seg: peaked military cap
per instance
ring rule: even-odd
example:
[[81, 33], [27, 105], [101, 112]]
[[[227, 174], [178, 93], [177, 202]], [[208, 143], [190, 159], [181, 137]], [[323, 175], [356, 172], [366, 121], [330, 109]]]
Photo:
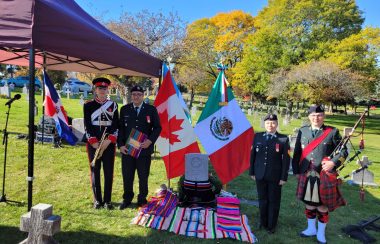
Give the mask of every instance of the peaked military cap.
[[315, 113], [323, 113], [325, 112], [323, 107], [320, 105], [314, 105], [310, 106], [310, 107], [308, 111], [308, 114]]
[[144, 90], [141, 86], [137, 85], [136, 85], [132, 87], [131, 92], [132, 93], [133, 92], [137, 92], [135, 91], [143, 93], [144, 91]]
[[278, 119], [276, 114], [268, 114], [264, 117], [264, 121], [270, 120], [271, 121], [277, 121]]
[[97, 77], [99, 78], [95, 78], [92, 82], [95, 87], [108, 87], [110, 84], [111, 83], [109, 79], [102, 77]]

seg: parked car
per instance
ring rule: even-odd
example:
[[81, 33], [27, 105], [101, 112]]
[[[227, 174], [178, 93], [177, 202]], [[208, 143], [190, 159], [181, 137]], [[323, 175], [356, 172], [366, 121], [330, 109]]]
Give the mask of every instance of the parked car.
[[[15, 87], [22, 87], [26, 86], [24, 85], [29, 86], [29, 76], [17, 76], [19, 77], [10, 78], [1, 80], [0, 83], [1, 86], [4, 86], [7, 82], [8, 86], [12, 85]], [[41, 81], [36, 77], [35, 79], [35, 83], [36, 89], [41, 89], [42, 85]]]
[[88, 93], [92, 92], [92, 86], [89, 84], [85, 82], [75, 79], [68, 79], [64, 84], [62, 87], [62, 91], [65, 95], [67, 92], [68, 89], [71, 93], [77, 93], [87, 91]]

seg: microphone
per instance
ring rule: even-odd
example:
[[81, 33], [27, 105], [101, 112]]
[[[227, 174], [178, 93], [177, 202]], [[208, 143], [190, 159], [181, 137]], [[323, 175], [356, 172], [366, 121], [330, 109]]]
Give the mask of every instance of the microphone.
[[8, 106], [10, 106], [13, 102], [13, 101], [17, 100], [21, 98], [21, 95], [20, 94], [16, 94], [15, 96], [8, 101], [7, 101], [5, 105]]

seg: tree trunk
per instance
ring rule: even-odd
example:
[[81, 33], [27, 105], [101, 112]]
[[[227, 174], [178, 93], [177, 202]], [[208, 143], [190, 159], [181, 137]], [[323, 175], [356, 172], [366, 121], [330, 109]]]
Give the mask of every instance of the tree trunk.
[[194, 89], [195, 88], [191, 88], [190, 98], [190, 102], [189, 109], [191, 110], [194, 99], [195, 94]]
[[287, 101], [286, 104], [288, 110], [290, 114], [292, 114], [293, 104], [293, 102], [291, 101]]

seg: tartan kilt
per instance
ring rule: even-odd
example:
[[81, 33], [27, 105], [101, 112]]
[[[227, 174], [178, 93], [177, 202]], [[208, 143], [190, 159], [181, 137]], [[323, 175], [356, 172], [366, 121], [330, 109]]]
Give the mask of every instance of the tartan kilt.
[[341, 206], [345, 206], [346, 202], [341, 193], [338, 187], [341, 183], [341, 182], [342, 181], [337, 179], [337, 174], [335, 171], [332, 173], [326, 173], [323, 169], [320, 174], [320, 185], [319, 189], [321, 198], [321, 202], [327, 207], [330, 212]]
[[297, 200], [298, 199], [302, 201], [303, 200], [306, 184], [307, 176], [306, 178], [306, 173], [302, 174], [300, 174], [298, 179], [298, 183], [296, 193]]
[[[327, 207], [330, 212], [341, 206], [346, 205], [346, 202], [342, 196], [338, 187], [339, 184], [340, 186], [340, 182], [337, 178], [337, 172], [325, 174], [327, 173], [322, 170], [320, 174], [320, 184], [319, 189], [320, 199], [323, 205]], [[298, 183], [297, 187], [296, 196], [298, 199], [302, 201], [304, 196], [306, 185], [307, 178], [306, 175], [307, 172], [299, 175]]]

